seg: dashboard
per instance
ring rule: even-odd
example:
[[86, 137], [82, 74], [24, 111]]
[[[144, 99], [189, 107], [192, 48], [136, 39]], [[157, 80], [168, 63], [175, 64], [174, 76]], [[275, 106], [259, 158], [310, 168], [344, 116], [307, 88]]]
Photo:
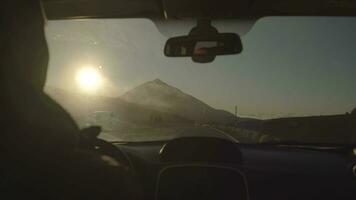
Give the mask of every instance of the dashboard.
[[166, 142], [116, 143], [115, 146], [126, 155], [128, 161], [137, 174], [139, 180], [143, 187], [144, 199], [156, 200], [195, 199], [213, 200], [218, 199], [260, 200], [265, 199], [324, 199], [356, 199], [356, 156], [352, 151], [326, 151], [268, 145], [240, 144], [223, 139], [213, 138], [196, 137], [194, 138], [182, 138]]

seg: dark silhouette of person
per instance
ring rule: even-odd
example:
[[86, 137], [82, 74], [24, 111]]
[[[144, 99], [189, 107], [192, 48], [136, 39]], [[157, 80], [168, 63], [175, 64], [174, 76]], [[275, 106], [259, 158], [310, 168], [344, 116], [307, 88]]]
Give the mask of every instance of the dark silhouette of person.
[[0, 46], [1, 50], [0, 85], [0, 126], [0, 199], [7, 199], [115, 199], [137, 199], [133, 191], [136, 189], [128, 170], [116, 159], [88, 148], [82, 148], [80, 131], [75, 123], [65, 110], [43, 92], [46, 77], [49, 55], [44, 30], [45, 20], [41, 3], [37, 0], [2, 0], [0, 8], [0, 23], [1, 29]]

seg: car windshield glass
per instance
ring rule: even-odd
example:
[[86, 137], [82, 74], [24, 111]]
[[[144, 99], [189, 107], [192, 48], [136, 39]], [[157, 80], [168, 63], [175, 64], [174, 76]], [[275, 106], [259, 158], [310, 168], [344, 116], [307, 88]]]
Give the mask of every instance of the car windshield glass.
[[[193, 63], [191, 58], [169, 58], [164, 56], [163, 49], [168, 37], [160, 32], [152, 21], [145, 19], [97, 19], [48, 21], [46, 31], [50, 52], [50, 63], [45, 91], [68, 111], [81, 128], [96, 125], [102, 126], [103, 131], [99, 137], [112, 141], [126, 141], [130, 142], [164, 140], [187, 136], [200, 136], [232, 138], [242, 143], [253, 143], [295, 141], [305, 143], [347, 144], [356, 142], [355, 126], [356, 112], [352, 111], [356, 106], [356, 58], [355, 54], [356, 32], [356, 18], [301, 18], [293, 17], [283, 18], [272, 17], [259, 20], [249, 32], [242, 36], [243, 50], [242, 54], [217, 57], [214, 62], [206, 64]], [[219, 32], [234, 32], [234, 26], [224, 26], [224, 21], [220, 21]], [[178, 35], [183, 32], [176, 27]]]

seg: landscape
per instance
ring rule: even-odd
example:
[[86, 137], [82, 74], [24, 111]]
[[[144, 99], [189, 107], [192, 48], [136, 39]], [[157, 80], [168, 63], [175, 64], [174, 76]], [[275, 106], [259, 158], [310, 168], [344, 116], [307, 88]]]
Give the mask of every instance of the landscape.
[[178, 137], [192, 136], [196, 137], [203, 136], [220, 137], [230, 139], [243, 143], [261, 143], [291, 141], [302, 143], [320, 143], [335, 144], [356, 143], [355, 125], [356, 121], [356, 108], [349, 113], [329, 116], [319, 116], [284, 118], [264, 120], [249, 118], [243, 118], [226, 111], [216, 109], [194, 97], [158, 79], [154, 79], [136, 87], [119, 97], [108, 97], [69, 92], [65, 90], [56, 88], [46, 88], [46, 93], [62, 105], [71, 115], [81, 128], [97, 125], [102, 127], [101, 138], [112, 141], [123, 141], [132, 142], [145, 141], [168, 140]]

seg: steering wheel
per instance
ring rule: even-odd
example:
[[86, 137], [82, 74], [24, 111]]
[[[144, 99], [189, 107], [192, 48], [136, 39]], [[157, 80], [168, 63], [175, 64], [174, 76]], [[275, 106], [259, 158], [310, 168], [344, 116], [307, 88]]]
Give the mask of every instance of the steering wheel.
[[108, 169], [114, 174], [120, 174], [117, 176], [121, 179], [118, 183], [115, 179], [113, 184], [120, 185], [124, 188], [124, 192], [130, 196], [125, 196], [125, 199], [142, 199], [142, 187], [136, 172], [129, 159], [127, 155], [121, 150], [117, 147], [111, 143], [101, 139], [97, 138], [97, 137], [101, 131], [101, 127], [89, 127], [81, 131], [80, 142], [80, 147], [87, 150], [92, 151], [98, 154], [102, 162], [106, 164]]

